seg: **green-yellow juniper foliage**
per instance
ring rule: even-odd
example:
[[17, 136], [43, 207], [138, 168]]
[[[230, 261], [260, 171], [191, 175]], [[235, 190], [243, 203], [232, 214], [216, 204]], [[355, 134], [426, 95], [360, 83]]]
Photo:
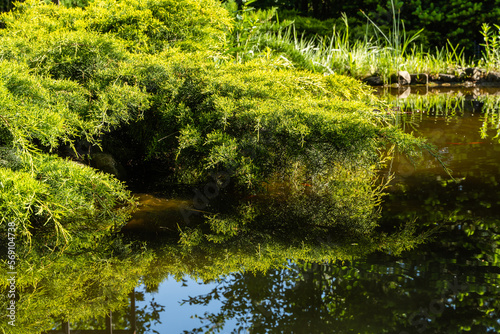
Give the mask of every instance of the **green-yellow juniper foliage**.
[[[234, 30], [230, 15], [215, 1], [182, 0], [126, 1], [95, 1], [83, 10], [30, 1], [19, 3], [16, 10], [0, 18], [7, 28], [0, 30], [0, 223], [3, 237], [8, 222], [16, 222], [20, 260], [18, 264], [18, 326], [15, 333], [34, 333], [54, 327], [54, 318], [75, 322], [127, 306], [127, 293], [141, 281], [153, 288], [169, 275], [180, 278], [187, 274], [207, 281], [241, 270], [264, 271], [288, 264], [286, 260], [316, 262], [351, 259], [380, 249], [398, 253], [422, 241], [408, 228], [388, 236], [375, 231], [384, 184], [375, 178], [381, 163], [381, 151], [394, 144], [411, 156], [425, 144], [393, 127], [384, 112], [374, 110], [375, 99], [361, 83], [340, 75], [325, 76], [293, 68], [290, 62], [271, 53], [238, 65], [230, 55], [230, 37]], [[217, 171], [230, 174], [232, 188], [225, 194], [222, 190], [215, 202], [228, 200], [225, 209], [206, 216], [203, 223], [180, 225], [181, 231], [158, 242], [164, 243], [156, 254], [123, 244], [121, 240], [108, 233], [126, 223], [134, 203], [124, 184], [110, 176], [57, 155], [62, 145], [73, 146], [82, 138], [97, 146], [102, 144], [102, 136], [114, 136], [119, 129], [121, 139], [133, 139], [145, 157], [172, 167], [174, 181], [203, 187]], [[7, 269], [3, 265], [0, 272], [4, 292]], [[7, 306], [6, 294], [0, 293], [0, 308]], [[234, 195], [245, 200], [230, 202]], [[0, 314], [1, 325], [7, 319]]]
[[[71, 260], [43, 253], [64, 249], [69, 254], [98, 252], [112, 231], [124, 225], [130, 216], [134, 200], [124, 184], [113, 177], [79, 163], [58, 157], [63, 144], [73, 150], [79, 139], [101, 146], [103, 136], [111, 136], [120, 129], [120, 137], [135, 143], [145, 157], [172, 167], [175, 183], [203, 184], [215, 173], [223, 171], [229, 174], [232, 182], [231, 191], [257, 195], [255, 200], [238, 204], [221, 213], [207, 216], [204, 225], [183, 226], [180, 235], [181, 247], [175, 246], [168, 251], [177, 255], [170, 270], [177, 275], [183, 274], [177, 266], [194, 252], [214, 259], [214, 266], [195, 275], [212, 278], [222, 263], [227, 263], [227, 273], [242, 267], [264, 270], [290, 256], [305, 260], [348, 256], [352, 249], [333, 250], [327, 246], [317, 247], [316, 239], [340, 230], [346, 238], [371, 240], [367, 249], [374, 250], [382, 247], [374, 237], [382, 186], [375, 179], [380, 163], [380, 150], [396, 144], [410, 154], [425, 145], [391, 125], [384, 114], [373, 108], [375, 100], [366, 87], [353, 79], [337, 75], [326, 76], [292, 68], [288, 62], [269, 56], [238, 65], [228, 54], [233, 23], [228, 12], [214, 0], [94, 1], [85, 8], [67, 8], [30, 0], [18, 4], [13, 12], [0, 16], [5, 28], [0, 30], [0, 225], [3, 239], [9, 222], [16, 222], [21, 270], [34, 273], [18, 284], [26, 297], [33, 292], [33, 301], [25, 300], [25, 313], [30, 308], [41, 314], [47, 299], [67, 298], [50, 290], [49, 278], [67, 292], [73, 281], [65, 277], [80, 274], [62, 270]], [[85, 286], [94, 284], [90, 276], [78, 282], [73, 299], [69, 298], [55, 315], [68, 317], [73, 303], [85, 297]], [[98, 262], [97, 270], [111, 277], [113, 259]], [[30, 329], [49, 328], [40, 316]], [[140, 274], [127, 280], [120, 293], [134, 285]], [[48, 296], [42, 304], [35, 305], [37, 291]], [[95, 295], [95, 309], [104, 310], [105, 303]], [[107, 298], [111, 298], [116, 286], [104, 287]], [[47, 267], [32, 268], [34, 262], [50, 261]], [[224, 249], [232, 254], [230, 263], [221, 254]], [[74, 321], [88, 311], [74, 313]], [[120, 275], [109, 283], [118, 285]], [[193, 273], [197, 268], [187, 266]]]
[[[129, 198], [123, 185], [110, 177], [56, 157], [53, 152], [62, 144], [71, 146], [80, 138], [99, 146], [100, 136], [119, 128], [139, 142], [149, 157], [175, 165], [176, 181], [190, 183], [203, 182], [213, 171], [230, 170], [235, 181], [244, 188], [260, 189], [270, 178], [294, 184], [314, 180], [312, 191], [325, 192], [323, 185], [336, 175], [360, 175], [365, 195], [373, 199], [372, 179], [378, 163], [378, 150], [389, 144], [398, 144], [410, 152], [423, 144], [391, 126], [370, 104], [373, 99], [364, 86], [352, 79], [335, 75], [325, 76], [292, 69], [278, 59], [259, 59], [243, 64], [235, 64], [223, 54], [228, 45], [225, 36], [232, 30], [229, 14], [214, 1], [174, 1], [160, 0], [143, 2], [129, 0], [125, 1], [95, 1], [84, 9], [42, 4], [33, 0], [18, 4], [15, 10], [1, 16], [6, 28], [0, 31], [0, 79], [2, 148], [20, 160], [18, 168], [8, 168], [10, 161], [3, 165], [3, 185], [20, 173], [27, 173], [34, 181], [25, 185], [30, 193], [38, 206], [49, 202], [45, 194], [53, 189], [64, 189], [69, 199], [53, 198], [56, 208], [43, 210], [32, 208], [16, 216], [10, 208], [2, 221], [18, 220], [27, 237], [32, 229], [48, 221], [56, 225], [62, 236], [71, 236], [72, 225], [82, 227], [83, 223], [65, 224], [65, 217], [80, 217], [82, 222], [103, 212], [110, 215], [103, 226], [124, 225], [126, 215], [113, 218], [112, 205], [101, 204], [102, 198], [111, 203]], [[50, 159], [53, 170], [63, 169], [73, 184], [86, 183], [78, 179], [86, 173], [85, 180], [96, 180], [96, 190], [88, 192], [59, 178], [42, 177]], [[352, 207], [359, 195], [349, 191], [337, 194], [334, 186], [330, 191], [331, 201], [348, 201]], [[85, 196], [94, 198], [85, 209], [72, 205], [72, 201], [80, 202]], [[1, 205], [11, 207], [6, 199]]]

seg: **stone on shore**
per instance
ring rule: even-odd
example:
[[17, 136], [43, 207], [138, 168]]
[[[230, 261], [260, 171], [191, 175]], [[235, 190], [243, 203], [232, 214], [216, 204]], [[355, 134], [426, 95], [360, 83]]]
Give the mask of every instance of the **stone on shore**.
[[390, 79], [391, 83], [398, 83], [400, 87], [401, 86], [409, 85], [411, 83], [411, 79], [412, 80], [410, 75], [409, 72], [405, 71], [398, 71], [397, 75], [392, 75]]

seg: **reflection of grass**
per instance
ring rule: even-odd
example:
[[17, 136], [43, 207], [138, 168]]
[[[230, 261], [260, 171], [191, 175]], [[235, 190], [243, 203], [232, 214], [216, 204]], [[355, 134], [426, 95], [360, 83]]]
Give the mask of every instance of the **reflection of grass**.
[[445, 94], [411, 95], [403, 100], [391, 95], [386, 95], [385, 100], [393, 105], [399, 106], [397, 110], [393, 111], [396, 123], [401, 125], [406, 128], [411, 126], [415, 123], [421, 121], [424, 114], [431, 114], [437, 118], [443, 117], [447, 122], [464, 116], [465, 111], [469, 110], [474, 113], [480, 111], [481, 115], [482, 124], [480, 129], [481, 139], [485, 139], [491, 136], [497, 140], [500, 136], [500, 96], [490, 95], [482, 95], [473, 99], [459, 92]]
[[482, 110], [483, 124], [481, 128], [481, 138], [488, 138], [488, 130], [496, 130], [496, 135], [492, 138], [499, 139], [500, 135], [500, 96], [495, 96], [495, 97], [479, 99], [483, 104]]

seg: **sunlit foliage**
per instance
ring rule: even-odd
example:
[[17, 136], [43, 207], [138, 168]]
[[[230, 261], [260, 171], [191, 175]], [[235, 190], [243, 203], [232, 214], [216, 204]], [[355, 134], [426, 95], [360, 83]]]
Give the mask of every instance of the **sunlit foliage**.
[[[135, 203], [124, 185], [113, 177], [81, 164], [90, 158], [77, 151], [77, 144], [85, 140], [96, 150], [111, 138], [117, 145], [106, 148], [114, 152], [126, 142], [132, 143], [134, 153], [119, 158], [136, 162], [153, 161], [172, 172], [168, 177], [170, 183], [201, 184], [224, 171], [232, 183], [221, 196], [256, 196], [256, 200], [207, 215], [201, 224], [184, 224], [167, 247], [175, 264], [188, 264], [190, 255], [208, 256], [217, 252], [213, 266], [199, 273], [207, 278], [215, 277], [218, 263], [223, 263], [221, 246], [235, 254], [224, 270], [252, 269], [265, 270], [291, 256], [301, 260], [324, 260], [381, 249], [388, 250], [392, 241], [396, 251], [414, 245], [405, 231], [393, 239], [374, 234], [383, 184], [375, 180], [381, 163], [379, 150], [395, 145], [410, 155], [426, 144], [392, 126], [386, 114], [374, 109], [375, 100], [366, 87], [353, 79], [335, 75], [326, 76], [293, 69], [289, 63], [279, 58], [265, 57], [243, 64], [232, 63], [227, 38], [233, 26], [228, 13], [215, 1], [93, 1], [85, 10], [29, 1], [18, 4], [15, 10], [0, 17], [6, 29], [0, 29], [0, 188], [1, 230], [13, 221], [17, 226], [19, 254], [24, 260], [19, 263], [19, 316], [30, 331], [50, 327], [51, 322], [44, 317], [49, 308], [54, 316], [78, 321], [93, 311], [98, 312], [124, 304], [123, 292], [136, 284], [150, 258], [131, 257], [121, 262], [116, 259], [121, 253], [106, 247], [109, 234], [125, 224]], [[317, 245], [318, 237], [337, 234], [339, 240], [365, 242], [362, 250]], [[261, 244], [267, 255], [254, 257]], [[189, 268], [180, 267], [174, 274], [185, 274]], [[72, 161], [59, 157], [65, 152], [72, 157]], [[294, 238], [285, 243], [288, 230]]]

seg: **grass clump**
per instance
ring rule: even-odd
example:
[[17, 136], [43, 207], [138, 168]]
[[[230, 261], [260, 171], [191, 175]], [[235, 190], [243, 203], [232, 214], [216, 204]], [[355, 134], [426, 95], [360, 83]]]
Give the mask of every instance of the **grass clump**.
[[496, 70], [500, 69], [500, 26], [495, 24], [493, 28], [488, 24], [483, 24], [481, 33], [484, 39], [484, 44], [481, 44], [484, 48], [483, 56], [480, 63], [489, 70]]
[[[318, 72], [343, 74], [362, 79], [374, 75], [381, 76], [384, 82], [388, 83], [391, 76], [402, 70], [412, 73], [445, 74], [461, 74], [465, 68], [479, 66], [491, 71], [500, 69], [498, 62], [498, 34], [488, 24], [484, 24], [481, 32], [485, 40], [482, 58], [467, 57], [463, 49], [459, 44], [455, 45], [448, 41], [444, 46], [430, 50], [424, 49], [423, 44], [418, 43], [424, 29], [407, 34], [404, 22], [400, 18], [394, 2], [391, 0], [392, 24], [388, 31], [381, 28], [367, 15], [363, 13], [367, 21], [365, 35], [359, 35], [359, 27], [350, 27], [349, 19], [344, 15], [330, 25], [330, 32], [313, 35], [303, 33], [300, 27], [304, 18], [298, 18], [296, 24], [292, 24], [288, 21], [277, 29], [269, 29], [265, 21], [259, 19], [261, 10], [255, 12], [248, 9], [242, 14], [246, 17], [243, 22], [253, 22], [253, 34], [248, 36], [244, 49], [239, 51], [237, 61], [246, 61], [254, 58], [275, 56], [285, 59], [293, 66]], [[268, 20], [279, 23], [277, 11], [276, 17]]]

